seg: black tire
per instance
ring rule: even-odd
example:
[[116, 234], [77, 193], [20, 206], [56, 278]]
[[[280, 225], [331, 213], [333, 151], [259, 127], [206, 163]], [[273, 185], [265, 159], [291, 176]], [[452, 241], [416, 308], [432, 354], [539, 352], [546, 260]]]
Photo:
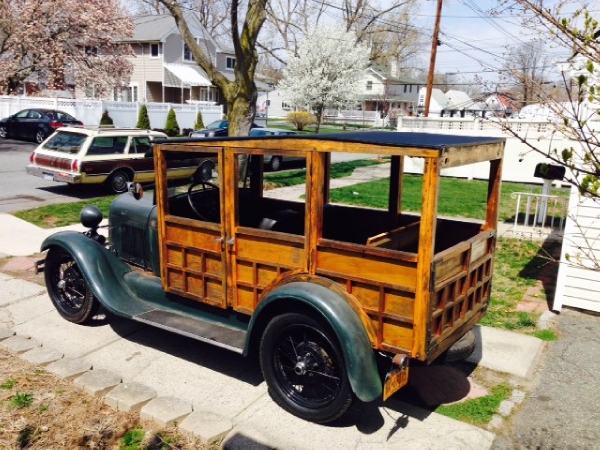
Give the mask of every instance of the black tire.
[[38, 129], [36, 132], [35, 137], [35, 141], [37, 144], [41, 144], [45, 139], [46, 138], [46, 134], [42, 129]]
[[131, 181], [131, 177], [128, 171], [122, 170], [116, 170], [110, 175], [106, 181], [106, 187], [107, 191], [111, 193], [118, 194], [126, 192], [128, 188], [127, 183]]
[[272, 171], [277, 171], [281, 169], [282, 163], [282, 157], [280, 156], [272, 156], [272, 157], [269, 163], [269, 170]]
[[438, 358], [439, 362], [447, 363], [465, 360], [475, 351], [477, 340], [474, 330], [470, 330], [456, 342]]
[[0, 125], [0, 138], [5, 139], [6, 139], [9, 137], [7, 127], [4, 125]]
[[326, 423], [341, 417], [351, 405], [354, 397], [350, 385], [342, 353], [335, 337], [329, 329], [314, 319], [303, 314], [293, 313], [286, 313], [273, 318], [264, 331], [260, 345], [260, 361], [262, 372], [272, 397], [279, 406], [294, 415], [306, 420], [319, 423]]
[[69, 252], [59, 247], [53, 247], [49, 252], [46, 259], [44, 273], [47, 289], [51, 300], [60, 315], [65, 319], [73, 323], [81, 324], [89, 321], [98, 313], [100, 305], [82, 274], [77, 263]]
[[199, 174], [201, 181], [206, 182], [213, 178], [212, 173], [213, 175], [213, 169], [214, 167], [212, 163], [208, 161], [204, 161], [198, 168]]

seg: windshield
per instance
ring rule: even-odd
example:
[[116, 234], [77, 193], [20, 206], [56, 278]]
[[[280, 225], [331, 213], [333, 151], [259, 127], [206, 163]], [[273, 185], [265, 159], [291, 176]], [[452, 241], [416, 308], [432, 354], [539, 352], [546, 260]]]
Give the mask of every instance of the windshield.
[[87, 140], [87, 135], [78, 133], [68, 132], [58, 132], [49, 139], [44, 146], [45, 149], [68, 153], [74, 153], [78, 152], [83, 144]]
[[206, 128], [210, 130], [219, 129], [224, 129], [228, 128], [228, 121], [217, 121], [210, 123]]

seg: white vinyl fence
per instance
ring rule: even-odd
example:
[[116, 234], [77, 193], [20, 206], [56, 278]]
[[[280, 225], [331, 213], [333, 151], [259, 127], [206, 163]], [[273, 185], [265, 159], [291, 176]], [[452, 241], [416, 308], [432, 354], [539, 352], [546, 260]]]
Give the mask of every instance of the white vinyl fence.
[[[23, 109], [34, 108], [44, 108], [57, 109], [70, 114], [80, 120], [87, 126], [98, 126], [103, 112], [107, 110], [116, 127], [132, 128], [136, 126], [139, 113], [142, 103], [58, 98], [11, 96], [0, 96], [0, 118], [7, 117]], [[165, 127], [167, 115], [171, 108], [175, 111], [178, 124], [180, 129], [189, 128], [194, 128], [198, 111], [202, 113], [204, 125], [222, 118], [224, 108], [220, 105], [153, 103], [146, 103], [151, 127], [161, 129]]]

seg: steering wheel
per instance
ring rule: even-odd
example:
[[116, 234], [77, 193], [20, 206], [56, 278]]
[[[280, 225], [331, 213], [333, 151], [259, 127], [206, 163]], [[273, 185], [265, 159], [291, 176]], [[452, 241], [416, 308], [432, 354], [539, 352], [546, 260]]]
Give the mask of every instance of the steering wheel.
[[[220, 218], [220, 197], [219, 188], [217, 185], [207, 181], [199, 181], [191, 184], [187, 192], [188, 201], [192, 210], [201, 220], [211, 222], [219, 222]], [[194, 202], [193, 197], [198, 197], [198, 201]], [[198, 210], [202, 208], [203, 214]], [[200, 187], [202, 189], [195, 189]]]

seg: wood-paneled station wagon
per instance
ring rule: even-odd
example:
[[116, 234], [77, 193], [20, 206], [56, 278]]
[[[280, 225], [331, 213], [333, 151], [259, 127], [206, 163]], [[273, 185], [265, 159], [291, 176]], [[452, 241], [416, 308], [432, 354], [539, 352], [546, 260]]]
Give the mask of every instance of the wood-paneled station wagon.
[[[115, 200], [110, 210], [108, 243], [96, 231], [102, 215], [89, 206], [82, 211], [82, 223], [91, 229], [84, 234], [63, 231], [46, 239], [41, 248], [48, 251], [43, 267], [50, 296], [62, 317], [82, 324], [95, 315], [100, 304], [110, 312], [246, 355], [257, 354], [271, 397], [286, 410], [309, 421], [329, 422], [343, 415], [355, 397], [366, 402], [388, 397], [407, 382], [409, 359], [430, 363], [459, 345], [485, 313], [490, 298], [504, 143], [504, 139], [393, 132], [363, 132], [322, 135], [222, 138], [168, 141], [155, 144], [157, 182], [155, 192], [142, 193], [139, 184]], [[387, 207], [382, 209], [330, 203], [330, 169], [340, 153], [361, 154], [384, 161], [389, 172]], [[482, 222], [437, 216], [441, 169], [476, 163], [489, 165], [489, 188], [481, 203], [488, 206]], [[306, 158], [306, 178], [301, 201], [283, 200], [263, 179], [264, 157], [282, 155]], [[170, 159], [215, 158], [217, 165], [210, 182], [198, 175], [188, 186], [171, 186], [166, 174]], [[402, 208], [404, 164], [408, 157], [423, 161], [421, 213], [409, 213]], [[387, 357], [389, 372], [381, 371], [380, 354]], [[473, 348], [470, 342], [457, 351]]]

